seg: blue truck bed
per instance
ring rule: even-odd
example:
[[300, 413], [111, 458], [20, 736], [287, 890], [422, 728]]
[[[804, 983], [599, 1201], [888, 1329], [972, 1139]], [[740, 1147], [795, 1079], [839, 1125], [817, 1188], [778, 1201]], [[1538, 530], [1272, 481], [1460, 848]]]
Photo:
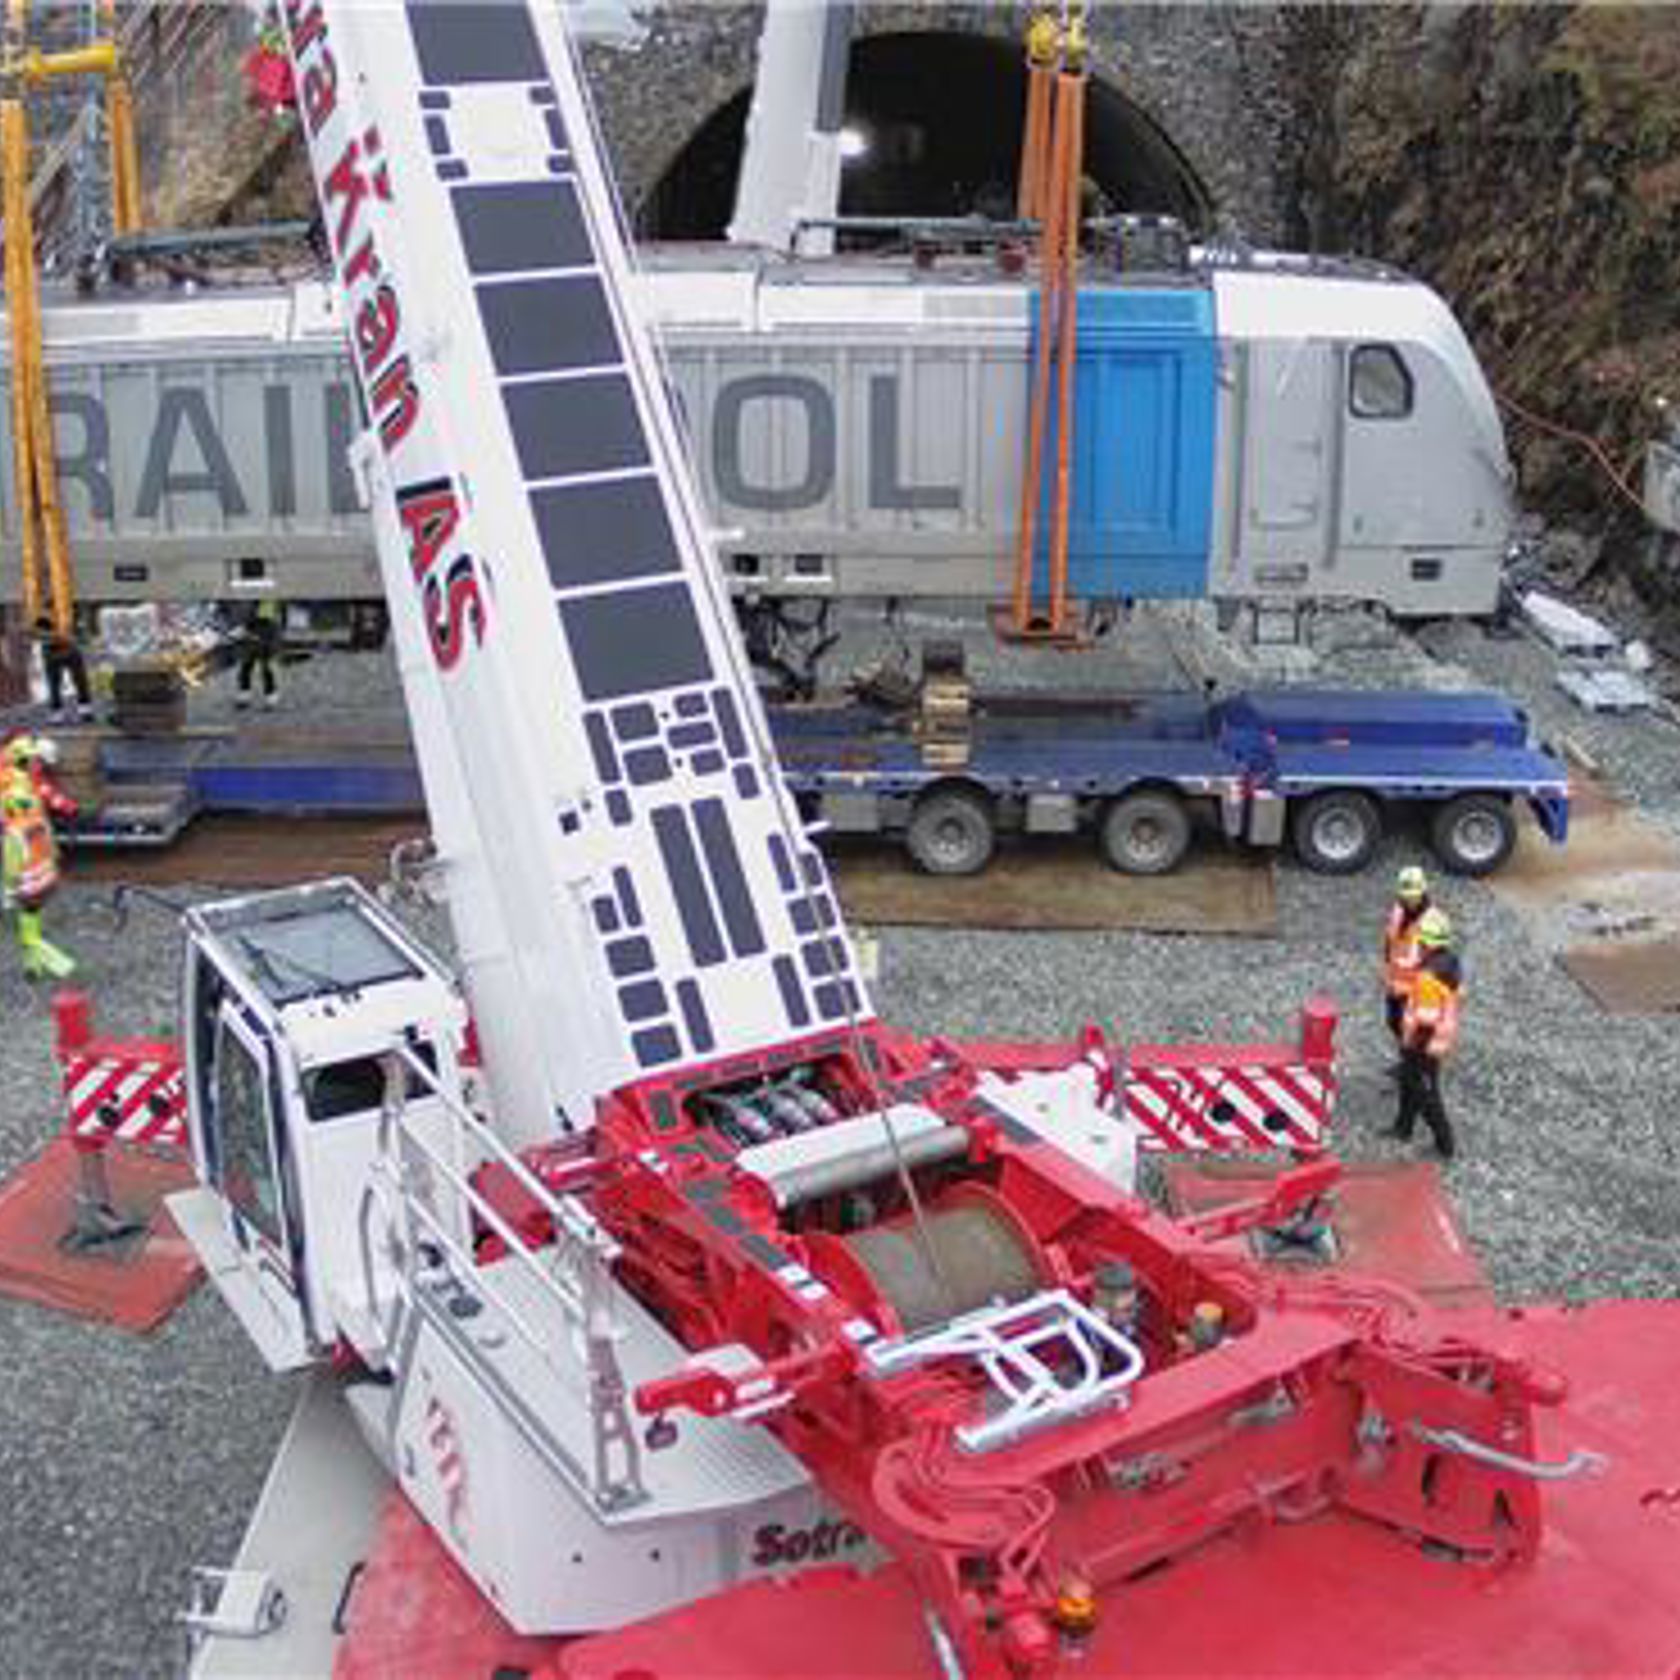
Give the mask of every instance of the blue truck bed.
[[[1168, 697], [1165, 701], [1062, 709], [988, 707], [977, 713], [970, 727], [971, 750], [964, 776], [995, 793], [1036, 791], [1100, 795], [1120, 782], [1158, 780], [1197, 784], [1199, 790], [1217, 792], [1216, 784], [1240, 780], [1241, 768], [1214, 735], [1205, 706]], [[783, 709], [772, 710], [772, 728], [783, 769], [796, 793], [820, 793], [837, 784], [855, 786], [861, 776], [879, 793], [911, 795], [950, 776], [950, 770], [926, 764], [921, 746], [896, 717], [865, 705]]]
[[[932, 851], [917, 846], [918, 811], [935, 800], [954, 856], [990, 857], [990, 832], [1002, 829], [1063, 833], [1093, 827], [1115, 867], [1131, 867], [1117, 806], [1135, 807], [1136, 821], [1179, 829], [1177, 860], [1196, 812], [1211, 813], [1224, 835], [1256, 845], [1278, 845], [1288, 832], [1311, 867], [1329, 870], [1360, 867], [1375, 849], [1387, 810], [1423, 806], [1447, 824], [1465, 823], [1459, 846], [1443, 828], [1432, 828], [1431, 841], [1445, 862], [1473, 873], [1497, 866], [1515, 838], [1508, 807], [1525, 800], [1552, 842], [1568, 834], [1568, 774], [1560, 759], [1536, 742], [1527, 714], [1500, 695], [1295, 689], [1244, 693], [1208, 703], [1195, 695], [1083, 696], [1065, 694], [977, 698], [960, 747], [930, 750], [908, 715], [862, 706], [772, 708], [772, 730], [790, 784], [809, 809], [840, 832], [902, 832], [924, 867]], [[966, 851], [958, 843], [964, 828], [978, 837]]]
[[[1526, 713], [1498, 695], [1295, 689], [1237, 694], [1211, 703], [1193, 694], [1092, 695], [1049, 693], [977, 698], [967, 729], [965, 753], [928, 751], [907, 714], [861, 704], [772, 708], [770, 721], [789, 784], [810, 813], [840, 832], [904, 833], [907, 839], [927, 802], [945, 799], [946, 821], [986, 827], [985, 856], [997, 829], [1066, 834], [1092, 828], [1119, 868], [1110, 823], [1117, 806], [1143, 799], [1149, 821], [1182, 826], [1184, 845], [1197, 818], [1232, 840], [1275, 846], [1291, 833], [1312, 867], [1337, 867], [1308, 855], [1299, 824], [1327, 799], [1362, 800], [1377, 814], [1403, 804], [1445, 810], [1476, 796], [1529, 803], [1547, 837], [1560, 844], [1567, 836], [1569, 793], [1566, 766], [1535, 740]], [[71, 839], [84, 844], [165, 844], [197, 810], [336, 814], [419, 810], [422, 792], [406, 739], [367, 726], [339, 737], [297, 737], [272, 721], [239, 731], [100, 741], [99, 762], [112, 806], [112, 822]], [[967, 797], [967, 807], [951, 810], [952, 793]]]
[[1398, 743], [1463, 747], [1526, 745], [1533, 732], [1526, 713], [1504, 696], [1492, 692], [1385, 691], [1302, 689], [1248, 691], [1213, 703], [1212, 711], [1223, 733], [1253, 731], [1284, 741], [1340, 739], [1367, 744]]
[[1498, 792], [1528, 800], [1547, 837], [1560, 844], [1567, 837], [1569, 772], [1558, 756], [1536, 743], [1527, 712], [1495, 693], [1285, 690], [1247, 693], [1214, 704], [1212, 722], [1224, 746], [1259, 780], [1281, 795], [1296, 799], [1331, 788], [1364, 789], [1390, 800], [1439, 801], [1470, 791]]

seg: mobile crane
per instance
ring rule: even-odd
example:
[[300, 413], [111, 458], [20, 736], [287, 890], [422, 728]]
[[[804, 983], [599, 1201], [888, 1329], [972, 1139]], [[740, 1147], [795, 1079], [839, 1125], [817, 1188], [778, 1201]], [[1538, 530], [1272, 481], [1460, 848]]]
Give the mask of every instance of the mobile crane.
[[[360, 889], [339, 881], [203, 906], [189, 913], [184, 1038], [188, 1123], [201, 1186], [173, 1204], [224, 1296], [275, 1368], [330, 1363], [371, 1447], [465, 1574], [520, 1634], [613, 1633], [554, 1652], [566, 1673], [799, 1673], [822, 1630], [844, 1631], [848, 1673], [1041, 1676], [1146, 1611], [1159, 1568], [1246, 1537], [1227, 1570], [1256, 1581], [1292, 1532], [1325, 1550], [1368, 1541], [1393, 1581], [1423, 1568], [1494, 1621], [1547, 1606], [1559, 1642], [1577, 1636], [1583, 1547], [1548, 1545], [1540, 1485], [1590, 1468], [1593, 1454], [1542, 1457], [1542, 1409], [1563, 1397], [1511, 1331], [1475, 1335], [1393, 1288], [1271, 1280], [1228, 1244], [1250, 1225], [1285, 1225], [1332, 1184], [1334, 1163], [1308, 1159], [1262, 1204], [1178, 1224], [1136, 1199], [1126, 1085], [1146, 1071], [1092, 1031], [1060, 1051], [916, 1041], [876, 1019], [825, 871], [780, 780], [643, 326], [625, 306], [626, 248], [563, 23], [551, 5], [287, 1], [283, 22], [369, 423], [359, 449], [459, 958], [459, 981]], [[1313, 1150], [1328, 1114], [1328, 1030], [1317, 1022], [1296, 1051], [1184, 1052], [1210, 1098], [1200, 1118]], [[1659, 1588], [1680, 1549], [1655, 1518], [1616, 1567], [1653, 1583], [1602, 1636], [1610, 1661], [1680, 1648]], [[842, 1532], [837, 1516], [892, 1560], [867, 1578], [827, 1569], [773, 1604], [755, 1583], [825, 1553], [778, 1537]], [[763, 1636], [732, 1644], [740, 1604]]]

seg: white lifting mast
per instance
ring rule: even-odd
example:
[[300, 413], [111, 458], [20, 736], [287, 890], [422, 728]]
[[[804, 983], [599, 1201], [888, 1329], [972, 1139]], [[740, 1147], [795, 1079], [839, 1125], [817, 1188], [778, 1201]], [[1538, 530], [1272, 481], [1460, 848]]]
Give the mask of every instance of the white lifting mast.
[[[727, 234], [731, 242], [791, 250], [802, 219], [833, 219], [839, 205], [845, 88], [852, 23], [851, 0], [768, 0], [758, 48], [757, 72], [748, 114], [735, 206]], [[798, 242], [807, 254], [825, 255], [833, 250], [833, 230], [818, 229]]]
[[285, 10], [304, 126], [371, 428], [360, 461], [376, 516], [381, 564], [469, 994], [504, 1135], [516, 1145], [589, 1124], [595, 1099], [639, 1076], [770, 1044], [819, 1025], [867, 1017], [869, 1007], [817, 853], [805, 842], [782, 786], [645, 330], [626, 307], [627, 245], [570, 42], [552, 5], [290, 1]]

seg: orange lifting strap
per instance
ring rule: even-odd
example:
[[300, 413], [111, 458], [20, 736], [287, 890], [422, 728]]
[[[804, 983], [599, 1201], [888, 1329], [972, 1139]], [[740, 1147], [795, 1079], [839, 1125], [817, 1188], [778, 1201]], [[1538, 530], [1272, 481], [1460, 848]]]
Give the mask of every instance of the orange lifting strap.
[[[1009, 630], [1016, 637], [1063, 639], [1071, 632], [1067, 595], [1068, 541], [1072, 470], [1073, 386], [1077, 338], [1077, 296], [1085, 86], [1085, 40], [1081, 14], [1072, 13], [1063, 27], [1041, 15], [1028, 32], [1029, 90], [1020, 197], [1025, 213], [1040, 220], [1040, 283], [1025, 469], [1023, 473]], [[1036, 550], [1053, 400], [1055, 452], [1049, 511], [1047, 600], [1035, 601]]]

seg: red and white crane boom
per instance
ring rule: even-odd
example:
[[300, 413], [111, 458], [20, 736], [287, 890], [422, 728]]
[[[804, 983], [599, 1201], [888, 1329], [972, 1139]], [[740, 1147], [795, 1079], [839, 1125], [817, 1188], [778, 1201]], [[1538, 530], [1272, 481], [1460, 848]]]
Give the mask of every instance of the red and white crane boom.
[[864, 1019], [870, 1011], [819, 855], [804, 839], [776, 769], [648, 335], [626, 306], [628, 252], [575, 61], [555, 7], [431, 3], [286, 7], [300, 106], [375, 444], [361, 456], [380, 527], [379, 547], [473, 1010], [506, 1136], [524, 1142], [588, 1122], [596, 1099], [640, 1075], [764, 1046], [819, 1024]]

